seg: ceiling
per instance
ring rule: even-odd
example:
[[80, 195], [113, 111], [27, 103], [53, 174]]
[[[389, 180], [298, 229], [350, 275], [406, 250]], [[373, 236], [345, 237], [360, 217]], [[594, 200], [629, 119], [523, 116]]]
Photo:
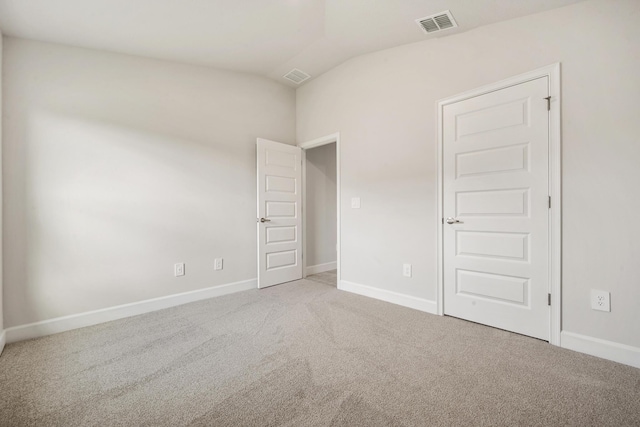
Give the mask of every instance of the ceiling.
[[[317, 76], [354, 56], [404, 44], [453, 34], [484, 25], [575, 3], [582, 0], [59, 0], [0, 0], [0, 28], [5, 35], [208, 66], [263, 75], [291, 85], [282, 76], [293, 68], [298, 68], [313, 76]], [[449, 9], [460, 27], [426, 35], [414, 20]]]

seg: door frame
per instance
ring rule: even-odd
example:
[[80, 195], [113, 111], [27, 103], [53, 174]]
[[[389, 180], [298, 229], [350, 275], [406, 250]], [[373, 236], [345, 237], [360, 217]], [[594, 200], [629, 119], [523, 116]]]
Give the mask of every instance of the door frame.
[[443, 240], [443, 227], [442, 218], [444, 218], [443, 199], [444, 170], [443, 159], [443, 119], [444, 107], [448, 105], [520, 84], [543, 77], [548, 77], [549, 87], [549, 94], [551, 98], [549, 116], [549, 193], [551, 204], [549, 211], [549, 292], [551, 296], [549, 343], [560, 347], [561, 317], [561, 200], [561, 98], [560, 63], [555, 63], [544, 67], [450, 97], [444, 99], [437, 102], [437, 199], [437, 261], [437, 314], [444, 315], [444, 282], [443, 277], [444, 263]]
[[307, 277], [306, 271], [307, 267], [307, 259], [306, 255], [307, 251], [307, 226], [306, 185], [307, 178], [306, 175], [306, 150], [334, 143], [336, 144], [336, 195], [337, 199], [336, 203], [337, 219], [336, 217], [337, 239], [336, 255], [337, 269], [337, 284], [340, 285], [341, 273], [341, 187], [340, 183], [341, 178], [340, 167], [341, 163], [340, 158], [340, 133], [338, 132], [332, 134], [317, 138], [316, 139], [300, 143], [297, 146], [302, 149], [302, 228], [303, 266], [303, 278]]

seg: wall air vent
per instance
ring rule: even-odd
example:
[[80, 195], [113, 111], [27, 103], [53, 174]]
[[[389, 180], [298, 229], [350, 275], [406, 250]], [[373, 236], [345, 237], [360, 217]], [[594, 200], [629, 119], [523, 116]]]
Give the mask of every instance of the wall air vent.
[[416, 20], [416, 22], [425, 33], [431, 33], [452, 28], [456, 28], [457, 24], [454, 19], [449, 10], [433, 15], [422, 18]]
[[299, 84], [305, 81], [311, 77], [311, 76], [304, 72], [298, 69], [294, 69], [289, 72], [283, 76], [285, 78], [296, 84]]

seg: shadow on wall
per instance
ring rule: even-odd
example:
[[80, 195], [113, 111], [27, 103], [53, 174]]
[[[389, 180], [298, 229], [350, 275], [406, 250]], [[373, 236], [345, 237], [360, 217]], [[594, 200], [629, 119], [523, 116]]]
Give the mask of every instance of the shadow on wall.
[[[81, 312], [97, 304], [109, 306], [148, 298], [150, 291], [166, 288], [173, 293], [189, 290], [189, 285], [212, 286], [213, 264], [208, 262], [221, 253], [221, 242], [233, 242], [236, 254], [226, 246], [224, 255], [230, 260], [256, 251], [252, 241], [238, 239], [244, 229], [253, 226], [254, 206], [249, 203], [255, 196], [255, 168], [250, 144], [244, 147], [217, 141], [193, 141], [132, 128], [120, 124], [38, 110], [29, 116], [23, 131], [24, 141], [19, 158], [24, 162], [12, 168], [10, 193], [7, 199], [7, 254], [6, 273], [10, 301], [21, 301], [20, 313], [13, 313], [18, 304], [8, 306], [9, 318], [43, 319], [60, 316], [70, 306]], [[190, 276], [177, 287], [171, 266], [186, 259], [192, 261], [187, 267]]]

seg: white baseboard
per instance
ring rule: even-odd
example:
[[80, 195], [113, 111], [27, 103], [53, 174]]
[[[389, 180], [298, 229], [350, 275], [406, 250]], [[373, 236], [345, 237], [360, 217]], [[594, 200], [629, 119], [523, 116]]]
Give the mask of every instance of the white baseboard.
[[561, 331], [561, 347], [572, 350], [635, 367], [640, 369], [640, 348], [626, 345], [566, 331]]
[[6, 330], [2, 330], [2, 331], [0, 334], [0, 355], [1, 355], [3, 351], [6, 344]]
[[432, 314], [437, 314], [437, 302], [394, 292], [342, 280], [338, 284], [338, 289], [380, 300], [403, 306]]
[[331, 262], [329, 263], [319, 264], [312, 266], [307, 266], [305, 271], [305, 275], [311, 275], [333, 270], [337, 269], [337, 262]]
[[156, 298], [107, 308], [83, 313], [61, 317], [19, 326], [11, 327], [6, 329], [6, 342], [10, 343], [44, 336], [111, 321], [172, 307], [188, 303], [257, 288], [257, 278], [243, 281]]

